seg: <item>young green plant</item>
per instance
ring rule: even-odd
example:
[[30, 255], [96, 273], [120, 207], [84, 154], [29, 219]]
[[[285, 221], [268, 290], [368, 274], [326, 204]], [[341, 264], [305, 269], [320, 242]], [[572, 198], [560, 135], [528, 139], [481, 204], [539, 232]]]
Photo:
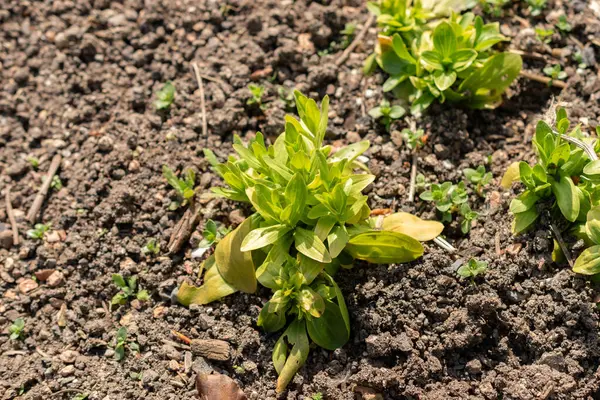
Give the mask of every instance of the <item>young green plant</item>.
[[493, 177], [491, 172], [486, 172], [485, 166], [481, 165], [475, 169], [469, 168], [464, 169], [463, 172], [466, 178], [471, 184], [476, 185], [476, 192], [479, 196], [483, 196], [483, 191], [485, 187], [490, 183]]
[[176, 93], [175, 86], [169, 81], [167, 81], [160, 90], [156, 92], [156, 99], [154, 105], [157, 110], [164, 110], [169, 108], [173, 102], [175, 97], [175, 91]]
[[247, 105], [251, 105], [251, 106], [255, 105], [264, 111], [268, 107], [263, 102], [263, 96], [265, 91], [265, 87], [261, 85], [249, 84], [248, 89], [251, 95], [251, 96], [247, 101]]
[[35, 224], [34, 228], [29, 230], [26, 232], [27, 236], [33, 239], [38, 240], [42, 240], [44, 236], [45, 233], [50, 230], [51, 225], [50, 223], [46, 224], [38, 223], [39, 224]]
[[400, 118], [405, 115], [406, 112], [404, 108], [398, 105], [390, 105], [389, 100], [383, 99], [379, 106], [373, 108], [369, 111], [369, 115], [373, 118], [380, 121], [385, 127], [387, 132], [389, 132], [392, 121]]
[[112, 279], [114, 283], [120, 290], [117, 294], [114, 295], [111, 301], [111, 305], [122, 305], [126, 304], [128, 300], [135, 298], [141, 301], [148, 301], [150, 298], [149, 293], [145, 290], [139, 290], [137, 282], [137, 277], [132, 276], [125, 280], [122, 275], [118, 274], [113, 274]]
[[255, 212], [217, 243], [215, 251], [204, 263], [204, 284], [197, 288], [183, 281], [176, 298], [183, 304], [206, 304], [238, 291], [255, 293], [258, 283], [272, 290], [272, 296], [264, 305], [258, 316], [258, 325], [269, 332], [283, 331], [273, 350], [273, 363], [278, 374], [277, 391], [282, 392], [306, 360], [312, 342], [326, 350], [334, 350], [347, 343], [350, 333], [350, 321], [343, 295], [334, 278], [336, 271], [350, 269], [355, 259], [376, 263], [401, 263], [414, 260], [423, 254], [422, 241], [434, 239], [444, 227], [435, 221], [423, 221], [409, 214], [393, 214], [382, 222], [371, 218], [368, 197], [361, 192], [375, 179], [357, 159], [370, 146], [367, 140], [336, 150], [323, 143], [326, 131], [329, 100], [325, 96], [319, 109], [315, 101], [295, 91], [295, 100], [300, 120], [288, 115], [285, 119], [285, 131], [269, 146], [260, 132], [246, 145], [235, 135], [233, 147], [237, 154], [220, 164], [212, 151], [206, 150], [206, 156], [216, 173], [223, 178], [227, 186], [213, 188], [214, 195], [249, 204]]
[[185, 205], [194, 197], [195, 193], [194, 189], [195, 183], [195, 173], [193, 169], [187, 168], [183, 173], [183, 179], [177, 177], [173, 171], [166, 165], [162, 166], [163, 175], [171, 187], [177, 192], [179, 199], [172, 202], [169, 206], [169, 210], [175, 210], [181, 206]]
[[137, 342], [131, 340], [127, 340], [127, 328], [123, 326], [124, 327], [119, 328], [115, 337], [114, 358], [118, 361], [124, 360], [125, 356], [126, 349], [131, 352], [135, 354], [139, 353], [140, 350], [139, 345]]
[[25, 326], [25, 322], [23, 318], [18, 318], [14, 320], [14, 321], [9, 327], [10, 340], [19, 340], [24, 338], [25, 336], [24, 332]]
[[472, 284], [475, 284], [475, 277], [482, 274], [486, 272], [488, 267], [488, 263], [484, 261], [480, 261], [471, 257], [468, 262], [462, 265], [458, 268], [457, 273], [461, 278], [470, 279]]

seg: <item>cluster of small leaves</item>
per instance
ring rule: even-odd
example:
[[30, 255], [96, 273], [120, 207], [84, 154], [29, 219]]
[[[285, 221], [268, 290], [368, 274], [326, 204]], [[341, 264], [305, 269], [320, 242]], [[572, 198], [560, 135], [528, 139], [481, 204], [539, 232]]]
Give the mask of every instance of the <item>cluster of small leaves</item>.
[[393, 92], [395, 96], [411, 103], [411, 113], [415, 114], [423, 111], [436, 99], [441, 102], [461, 103], [473, 108], [493, 108], [501, 103], [503, 93], [520, 72], [522, 64], [520, 56], [510, 53], [495, 53], [490, 49], [496, 44], [508, 39], [499, 33], [499, 23], [485, 24], [479, 16], [475, 17], [473, 13], [466, 13], [460, 16], [454, 13], [448, 18], [432, 20], [437, 13], [423, 9], [420, 2], [413, 3], [409, 0], [381, 0], [377, 3], [369, 2], [369, 9], [378, 16], [378, 24], [381, 30], [374, 54], [367, 59], [364, 72], [371, 72], [377, 65], [390, 76], [383, 85], [384, 92]]
[[552, 41], [552, 37], [554, 33], [554, 29], [547, 29], [543, 27], [535, 27], [535, 32], [537, 39], [546, 44], [548, 44]]
[[251, 97], [247, 101], [247, 105], [254, 106], [254, 105], [258, 107], [263, 111], [268, 107], [263, 102], [263, 98], [265, 91], [265, 87], [261, 85], [249, 84], [248, 87]]
[[148, 301], [150, 297], [149, 298], [149, 293], [145, 290], [139, 290], [137, 283], [137, 277], [132, 276], [125, 280], [122, 275], [118, 274], [113, 274], [112, 279], [114, 283], [120, 290], [117, 294], [114, 295], [111, 301], [111, 305], [123, 305], [127, 303], [131, 298], [135, 298], [141, 301]]
[[209, 219], [207, 222], [203, 231], [203, 238], [198, 245], [198, 248], [206, 249], [211, 247], [219, 242], [223, 237], [229, 233], [230, 229], [220, 223], [219, 227], [213, 220]]
[[160, 90], [156, 92], [156, 99], [154, 103], [156, 109], [161, 110], [168, 109], [174, 101], [175, 95], [175, 86], [171, 83], [173, 82], [167, 81]]
[[147, 255], [151, 255], [155, 256], [159, 254], [160, 252], [160, 244], [156, 239], [152, 238], [148, 240], [148, 242], [142, 248], [141, 250], [142, 254]]
[[39, 224], [35, 224], [34, 228], [29, 230], [26, 232], [27, 236], [33, 239], [38, 240], [42, 240], [44, 236], [45, 233], [51, 228], [51, 224], [49, 222], [48, 224], [38, 223]]
[[380, 121], [385, 127], [389, 133], [391, 123], [395, 120], [400, 118], [405, 115], [406, 112], [404, 108], [398, 105], [391, 105], [387, 99], [383, 99], [379, 106], [373, 108], [369, 111], [369, 115], [373, 118]]
[[500, 17], [503, 15], [504, 7], [512, 3], [512, 0], [478, 0], [481, 6], [484, 13], [489, 14], [495, 17]]
[[467, 168], [463, 170], [463, 172], [467, 180], [472, 184], [476, 186], [476, 193], [481, 196], [483, 196], [484, 187], [488, 185], [491, 181], [493, 177], [491, 172], [486, 172], [486, 169], [482, 164], [475, 169]]
[[426, 201], [433, 202], [438, 210], [441, 214], [441, 222], [448, 223], [453, 220], [453, 215], [458, 213], [461, 217], [461, 230], [465, 235], [470, 231], [473, 223], [480, 214], [472, 210], [468, 203], [468, 194], [466, 186], [464, 182], [456, 184], [449, 182], [445, 182], [441, 184], [432, 184], [428, 190], [421, 193], [420, 198]]
[[[285, 120], [285, 131], [270, 145], [266, 145], [264, 136], [260, 132], [246, 145], [235, 135], [233, 147], [238, 156], [230, 156], [225, 163], [220, 163], [212, 151], [206, 149], [205, 154], [214, 169], [227, 183], [227, 187], [212, 188], [215, 194], [232, 200], [249, 203], [255, 212], [219, 242], [214, 254], [205, 261], [204, 284], [196, 289], [184, 282], [176, 295], [181, 304], [205, 304], [237, 291], [255, 293], [258, 283], [272, 290], [272, 296], [259, 313], [258, 325], [270, 333], [285, 329], [276, 344], [273, 353], [273, 363], [279, 375], [277, 390], [282, 391], [308, 357], [310, 341], [328, 350], [333, 350], [345, 344], [350, 334], [349, 316], [343, 296], [333, 277], [340, 268], [351, 268], [354, 258], [375, 263], [399, 263], [414, 260], [422, 255], [423, 247], [419, 240], [432, 240], [442, 231], [444, 225], [431, 221], [423, 221], [408, 214], [396, 217], [394, 224], [377, 228], [370, 215], [367, 197], [361, 191], [376, 179], [357, 159], [370, 146], [367, 140], [333, 151], [332, 147], [322, 145], [327, 128], [328, 96], [324, 98], [320, 108], [315, 101], [296, 91], [295, 98], [300, 120], [288, 115]], [[419, 226], [415, 231], [418, 239], [406, 233], [408, 227]]]
[[533, 16], [538, 16], [541, 14], [547, 3], [547, 0], [525, 0], [528, 5], [528, 9], [532, 17]]
[[407, 147], [408, 148], [413, 151], [419, 149], [424, 145], [426, 138], [422, 129], [418, 129], [414, 131], [410, 129], [406, 128], [401, 131], [401, 135]]
[[37, 170], [40, 162], [38, 158], [31, 156], [32, 157], [27, 157], [26, 161], [27, 160], [29, 162], [33, 169]]
[[16, 340], [23, 339], [24, 337], [25, 322], [23, 318], [17, 318], [9, 327], [9, 332], [11, 341], [12, 340]]
[[138, 342], [127, 340], [127, 328], [123, 326], [124, 327], [119, 328], [115, 337], [114, 358], [118, 361], [122, 361], [125, 357], [125, 353], [126, 349], [135, 354], [139, 353], [140, 350]]
[[461, 278], [470, 279], [473, 284], [475, 277], [482, 274], [486, 272], [488, 267], [488, 263], [484, 261], [480, 261], [476, 259], [472, 258], [466, 263], [462, 265], [458, 268], [457, 273]]
[[283, 101], [285, 110], [287, 111], [291, 111], [294, 109], [295, 105], [295, 100], [294, 96], [293, 91], [285, 88], [286, 87], [280, 86], [278, 89], [278, 94], [279, 98]]
[[340, 31], [341, 39], [339, 42], [333, 41], [330, 43], [328, 48], [319, 51], [318, 54], [319, 56], [323, 56], [334, 53], [338, 51], [343, 50], [348, 47], [351, 43], [354, 37], [357, 28], [355, 23], [346, 23], [344, 29]]
[[63, 184], [59, 176], [58, 175], [54, 175], [51, 182], [50, 187], [54, 190], [58, 191], [62, 189], [63, 188]]
[[188, 167], [183, 173], [183, 179], [177, 177], [173, 171], [166, 165], [162, 166], [163, 175], [171, 187], [177, 192], [179, 199], [172, 202], [169, 206], [169, 210], [175, 210], [181, 206], [186, 205], [194, 196], [195, 178], [196, 178], [194, 170]]
[[561, 32], [566, 33], [570, 32], [572, 30], [572, 26], [568, 21], [567, 17], [565, 15], [561, 15], [558, 19], [557, 23], [555, 25]]
[[313, 394], [311, 397], [312, 400], [323, 400], [323, 394], [320, 392]]
[[[574, 237], [583, 241], [588, 247], [575, 262], [574, 271], [582, 274], [591, 275], [600, 273], [600, 162], [596, 154], [600, 149], [598, 141], [594, 147], [592, 139], [585, 138], [578, 125], [569, 131], [570, 122], [564, 109], [557, 109], [555, 130], [543, 121], [538, 122], [533, 142], [539, 161], [532, 167], [526, 162], [516, 163], [510, 166], [503, 179], [503, 186], [508, 187], [514, 181], [520, 181], [525, 187], [525, 191], [512, 200], [509, 211], [515, 216], [512, 229], [514, 234], [518, 234], [533, 226], [542, 213], [555, 222], [557, 227], [565, 227], [563, 231], [564, 237]], [[565, 258], [559, 245], [556, 240], [554, 246], [553, 258], [556, 262]]]
[[[546, 66], [543, 70], [544, 73], [552, 79], [550, 80], [565, 80], [567, 77], [567, 72], [563, 71], [560, 64], [553, 64], [555, 65], [550, 65]], [[551, 85], [551, 81], [547, 84]]]

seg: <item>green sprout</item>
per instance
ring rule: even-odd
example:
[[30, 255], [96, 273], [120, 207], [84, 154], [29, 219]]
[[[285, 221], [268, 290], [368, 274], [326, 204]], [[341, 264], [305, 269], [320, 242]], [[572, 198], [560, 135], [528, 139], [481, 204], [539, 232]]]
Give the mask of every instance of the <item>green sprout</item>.
[[286, 111], [290, 111], [294, 109], [295, 105], [295, 103], [293, 91], [289, 90], [282, 86], [281, 85], [278, 89], [278, 95], [280, 99], [284, 102], [284, 107]]
[[128, 278], [127, 281], [119, 274], [113, 274], [112, 279], [114, 283], [120, 290], [117, 294], [114, 295], [111, 301], [111, 305], [123, 305], [127, 303], [131, 298], [135, 298], [141, 301], [148, 301], [150, 298], [149, 294], [147, 290], [138, 290], [137, 283], [137, 277], [133, 276]]
[[24, 336], [25, 322], [23, 318], [17, 318], [9, 327], [10, 339], [13, 340], [19, 340], [24, 338]]
[[546, 44], [549, 44], [552, 40], [552, 35], [554, 34], [554, 30], [552, 29], [546, 29], [542, 27], [535, 27], [535, 32], [537, 39]]
[[468, 199], [468, 195], [465, 183], [461, 182], [455, 185], [450, 182], [445, 182], [441, 184], [432, 184], [428, 190], [421, 193], [420, 198], [425, 201], [432, 202], [441, 214], [441, 221], [447, 223], [452, 222], [454, 213], [461, 215], [461, 230], [465, 235], [469, 232], [474, 221], [478, 218], [479, 214], [473, 211], [467, 203]]
[[480, 261], [473, 258], [471, 258], [467, 263], [462, 265], [458, 268], [457, 273], [461, 278], [470, 279], [473, 284], [475, 283], [474, 280], [476, 276], [483, 274], [487, 271], [488, 263], [484, 261]]
[[255, 105], [259, 107], [263, 111], [267, 108], [266, 104], [263, 104], [263, 96], [265, 91], [265, 87], [261, 85], [249, 84], [248, 86], [251, 96], [247, 101], [247, 105]]
[[405, 115], [405, 109], [398, 105], [391, 106], [388, 100], [383, 99], [379, 106], [373, 108], [368, 112], [371, 117], [375, 119], [380, 121], [385, 127], [387, 132], [390, 130], [390, 126], [392, 121], [400, 118]]
[[[552, 79], [550, 80], [564, 80], [568, 77], [565, 71], [562, 71], [560, 64], [556, 64], [552, 66], [549, 66], [551, 65], [546, 66], [543, 70], [544, 73]], [[551, 81], [547, 84], [551, 85]]]
[[145, 246], [143, 246], [141, 250], [142, 254], [147, 255], [152, 255], [157, 256], [160, 252], [160, 244], [156, 239], [152, 238], [150, 239], [149, 239]]
[[36, 224], [35, 224], [34, 228], [29, 230], [26, 232], [27, 236], [33, 239], [39, 240], [43, 240], [44, 235], [51, 227], [51, 223], [46, 224], [40, 223]]
[[54, 175], [51, 182], [50, 187], [54, 190], [58, 191], [62, 189], [63, 188], [63, 184], [59, 176], [58, 175]]
[[401, 134], [408, 148], [413, 151], [420, 148], [424, 145], [424, 132], [421, 128], [413, 132], [411, 129], [406, 128], [402, 130]]
[[162, 169], [163, 175], [167, 181], [177, 193], [179, 197], [178, 201], [173, 201], [169, 206], [169, 210], [175, 210], [181, 206], [186, 205], [195, 194], [194, 188], [196, 175], [193, 169], [189, 168], [183, 172], [183, 179], [178, 178], [173, 171], [167, 165], [163, 165]]
[[547, 0], [525, 0], [529, 7], [528, 8], [528, 9], [532, 17], [533, 16], [538, 16], [541, 14], [547, 3]]
[[87, 400], [89, 396], [89, 394], [81, 393], [77, 394], [70, 400]]
[[472, 210], [468, 203], [463, 203], [460, 207], [460, 215], [463, 217], [461, 223], [461, 230], [464, 235], [470, 232], [472, 226], [474, 221], [479, 217], [478, 213]]
[[484, 187], [488, 185], [491, 181], [493, 177], [491, 172], [486, 172], [485, 167], [481, 165], [475, 169], [467, 168], [463, 170], [463, 172], [467, 180], [472, 184], [476, 185], [476, 191], [478, 195], [482, 196]]
[[562, 32], [565, 33], [569, 32], [572, 30], [572, 26], [568, 21], [567, 17], [565, 15], [561, 15], [558, 20], [558, 21], [555, 26]]
[[38, 158], [31, 156], [32, 157], [28, 157], [25, 159], [29, 162], [33, 169], [37, 170], [40, 162]]
[[319, 393], [316, 393], [311, 396], [311, 400], [323, 400], [323, 396], [321, 392], [317, 392]]
[[175, 91], [176, 93], [175, 86], [171, 83], [173, 82], [167, 81], [160, 90], [156, 92], [156, 99], [154, 103], [156, 109], [161, 110], [168, 109], [174, 101], [175, 95]]
[[344, 36], [340, 44], [341, 49], [344, 49], [348, 47], [351, 43], [355, 33], [357, 27], [355, 23], [346, 23], [344, 29], [339, 33]]
[[139, 353], [140, 349], [139, 344], [134, 341], [127, 340], [127, 328], [123, 326], [117, 332], [115, 339], [116, 342], [114, 350], [114, 356], [117, 361], [122, 361], [125, 357], [125, 350], [127, 349], [134, 353]]
[[487, 14], [490, 14], [495, 17], [501, 17], [503, 14], [503, 8], [512, 2], [512, 0], [479, 0], [480, 5], [481, 4], [483, 12]]

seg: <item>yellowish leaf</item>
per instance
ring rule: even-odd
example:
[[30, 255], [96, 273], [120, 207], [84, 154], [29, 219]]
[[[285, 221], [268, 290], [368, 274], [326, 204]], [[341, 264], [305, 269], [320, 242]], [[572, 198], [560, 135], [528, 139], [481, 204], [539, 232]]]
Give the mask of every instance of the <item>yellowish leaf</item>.
[[501, 186], [505, 189], [509, 189], [513, 183], [518, 181], [520, 178], [519, 166], [519, 162], [514, 162], [508, 167], [502, 178], [501, 182]]
[[430, 221], [424, 220], [407, 212], [398, 212], [384, 217], [382, 226], [383, 230], [402, 233], [420, 241], [427, 241], [432, 240], [441, 234], [444, 228], [443, 224], [437, 221]]
[[255, 293], [257, 286], [254, 265], [250, 251], [244, 252], [241, 251], [242, 243], [244, 239], [253, 228], [253, 218], [251, 217], [244, 220], [238, 227], [223, 238], [216, 247], [215, 252], [215, 259], [217, 268], [224, 281], [233, 287], [241, 291], [248, 293]]

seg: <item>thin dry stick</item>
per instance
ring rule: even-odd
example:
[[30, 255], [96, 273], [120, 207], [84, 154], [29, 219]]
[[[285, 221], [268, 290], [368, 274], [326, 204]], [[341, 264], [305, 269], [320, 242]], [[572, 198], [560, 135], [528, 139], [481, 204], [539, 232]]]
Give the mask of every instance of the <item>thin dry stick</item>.
[[18, 246], [19, 242], [19, 237], [18, 228], [12, 207], [10, 195], [11, 187], [9, 186], [6, 190], [5, 198], [7, 214], [10, 222], [13, 235], [13, 244]]
[[371, 14], [362, 29], [352, 42], [344, 51], [340, 57], [336, 60], [335, 65], [339, 67], [344, 64], [356, 47], [361, 43], [365, 36], [369, 28], [375, 20], [375, 15]]
[[62, 158], [60, 154], [56, 154], [53, 158], [45, 180], [40, 188], [28, 213], [27, 218], [31, 223], [35, 222], [39, 211], [43, 203], [52, 182], [52, 180], [58, 169], [60, 165]]
[[62, 390], [51, 394], [51, 397], [53, 397], [64, 394], [69, 393], [84, 393], [84, 390], [75, 388], [67, 388], [69, 389], [64, 389]]
[[567, 83], [554, 79], [554, 80], [548, 77], [546, 77], [530, 72], [522, 70], [520, 73], [520, 75], [528, 79], [549, 85], [549, 84], [553, 86], [558, 88], [563, 89], [567, 87]]
[[524, 58], [526, 58], [538, 60], [546, 60], [546, 57], [542, 54], [535, 52], [526, 52], [521, 50], [515, 49], [510, 49], [509, 52], [515, 54], [519, 55]]
[[412, 163], [411, 167], [410, 184], [409, 191], [408, 202], [413, 202], [414, 200], [416, 188], [417, 165], [418, 161], [417, 153], [415, 150], [412, 155]]
[[564, 255], [571, 268], [572, 268], [574, 264], [570, 253], [564, 241], [560, 232], [553, 222], [552, 224], [551, 222], [550, 227]]
[[203, 83], [197, 63], [192, 63], [192, 67], [194, 71], [197, 82], [199, 87], [201, 102], [201, 110], [203, 121], [202, 128], [203, 136], [208, 139], [207, 128], [206, 108], [205, 105], [205, 97]]

